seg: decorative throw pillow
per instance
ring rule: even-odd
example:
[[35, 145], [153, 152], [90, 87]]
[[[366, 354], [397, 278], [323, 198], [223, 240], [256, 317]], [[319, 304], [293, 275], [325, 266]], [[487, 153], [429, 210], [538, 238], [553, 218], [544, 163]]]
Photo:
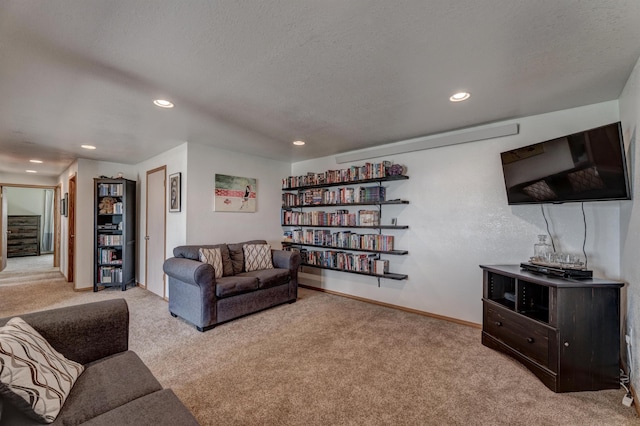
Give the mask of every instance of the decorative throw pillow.
[[83, 365], [67, 359], [53, 348], [36, 330], [19, 317], [15, 317], [8, 321], [5, 326], [0, 327], [0, 394], [28, 416], [40, 422], [52, 423], [59, 413], [76, 380], [84, 370]]
[[220, 248], [214, 248], [212, 249], [208, 248], [200, 248], [199, 253], [200, 261], [204, 263], [210, 264], [214, 267], [215, 277], [217, 280], [223, 276], [223, 268], [222, 257], [221, 253]]
[[243, 248], [245, 272], [267, 269], [273, 269], [270, 246], [267, 244], [245, 244]]

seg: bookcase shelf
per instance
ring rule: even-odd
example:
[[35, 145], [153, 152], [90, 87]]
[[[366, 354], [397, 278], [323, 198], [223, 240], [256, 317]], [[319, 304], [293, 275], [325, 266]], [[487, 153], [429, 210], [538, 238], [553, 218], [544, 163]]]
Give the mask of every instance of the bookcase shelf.
[[[408, 229], [408, 225], [394, 225], [380, 225], [383, 207], [387, 205], [408, 205], [409, 201], [400, 199], [386, 200], [386, 188], [381, 186], [383, 182], [407, 181], [408, 176], [402, 174], [386, 175], [389, 169], [390, 162], [374, 164], [368, 163], [361, 167], [353, 166], [348, 169], [317, 174], [309, 173], [305, 176], [291, 176], [283, 180], [283, 186], [281, 226], [298, 229], [305, 228], [368, 229], [377, 230], [379, 239], [381, 230], [401, 230]], [[311, 239], [306, 237], [295, 240], [305, 242], [283, 241], [283, 249], [300, 250], [303, 259], [302, 266], [317, 268], [369, 276], [380, 278], [399, 280], [408, 279], [408, 275], [388, 272], [389, 262], [380, 258], [381, 255], [408, 255], [408, 250], [380, 250], [319, 244], [313, 242], [336, 243], [332, 238], [324, 238]], [[357, 207], [360, 206], [376, 206], [377, 210], [351, 210], [301, 212], [305, 209], [314, 209], [322, 207]], [[389, 244], [384, 240], [377, 239], [375, 245], [366, 245], [380, 248], [393, 247], [393, 237], [386, 234]], [[351, 234], [356, 238], [360, 237], [359, 246], [368, 234]], [[349, 223], [349, 225], [313, 225], [317, 223]], [[327, 191], [322, 189], [332, 187], [343, 187], [343, 189]], [[291, 183], [311, 182], [314, 184], [292, 185]], [[327, 265], [349, 265], [347, 269]], [[318, 248], [309, 252], [304, 248]], [[377, 184], [377, 186], [363, 187], [368, 184]], [[286, 231], [290, 235], [298, 231]], [[360, 255], [356, 253], [367, 253], [371, 255]], [[355, 267], [359, 270], [348, 269]]]
[[305, 227], [322, 228], [337, 228], [360, 229], [376, 229], [381, 230], [386, 229], [390, 230], [394, 229], [398, 230], [407, 229], [410, 227], [407, 225], [389, 225], [367, 226], [356, 226], [324, 225], [311, 225], [289, 224], [281, 224], [281, 226], [286, 227], [290, 227], [301, 228]]
[[405, 204], [409, 204], [409, 201], [405, 200], [388, 200], [390, 201], [368, 202], [337, 203], [317, 204], [305, 204], [290, 206], [283, 206], [283, 209], [288, 210], [304, 208], [329, 207], [337, 207], [360, 206], [378, 206], [382, 205]]
[[408, 278], [408, 275], [393, 273], [376, 274], [374, 273], [359, 271], [349, 270], [338, 268], [324, 266], [306, 263], [307, 262], [302, 262], [301, 266], [317, 268], [322, 269], [332, 270], [342, 272], [381, 278], [396, 280], [404, 280]]
[[405, 175], [394, 175], [392, 176], [387, 176], [378, 178], [366, 179], [355, 180], [340, 182], [333, 182], [321, 184], [300, 186], [294, 187], [283, 187], [282, 190], [291, 192], [292, 191], [298, 191], [310, 189], [319, 189], [324, 188], [341, 186], [358, 185], [374, 183], [388, 182], [392, 181], [405, 180], [409, 179], [409, 177]]
[[325, 245], [310, 244], [306, 243], [286, 242], [282, 242], [282, 245], [290, 247], [294, 246], [298, 246], [313, 247], [322, 248], [334, 250], [342, 250], [358, 252], [363, 252], [384, 254], [395, 255], [404, 255], [408, 254], [408, 250], [390, 250], [388, 251], [356, 248]]
[[136, 182], [125, 179], [115, 179], [95, 178], [94, 183], [94, 274], [93, 291], [95, 292], [104, 287], [120, 287], [124, 292], [128, 284], [135, 284], [135, 222]]

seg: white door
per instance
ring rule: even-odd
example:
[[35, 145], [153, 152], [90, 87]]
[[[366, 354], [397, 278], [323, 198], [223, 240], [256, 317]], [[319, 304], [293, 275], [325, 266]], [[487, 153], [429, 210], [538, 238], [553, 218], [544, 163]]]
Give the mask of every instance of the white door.
[[8, 217], [8, 211], [7, 202], [5, 194], [4, 187], [0, 186], [0, 272], [6, 268], [7, 260], [7, 236], [8, 230], [7, 225]]
[[166, 166], [161, 167], [147, 172], [146, 201], [145, 262], [145, 285], [148, 290], [164, 298], [167, 298], [165, 280], [165, 276], [162, 268], [165, 257], [165, 251], [166, 193], [165, 189], [166, 171]]

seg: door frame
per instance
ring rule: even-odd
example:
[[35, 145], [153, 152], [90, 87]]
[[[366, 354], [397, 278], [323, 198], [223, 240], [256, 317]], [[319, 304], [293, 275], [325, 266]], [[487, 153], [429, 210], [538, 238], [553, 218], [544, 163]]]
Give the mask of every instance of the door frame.
[[[164, 233], [163, 244], [163, 253], [166, 254], [166, 224], [167, 220], [166, 215], [166, 181], [167, 175], [166, 171], [167, 167], [164, 165], [151, 170], [146, 171], [145, 206], [145, 238], [144, 236], [145, 244], [145, 270], [144, 274], [145, 278], [144, 288], [148, 290], [148, 276], [149, 254], [148, 245], [149, 247], [149, 179], [149, 175], [160, 171], [164, 171], [163, 188], [164, 199], [163, 212]], [[163, 298], [167, 300], [166, 279], [166, 274], [163, 273]]]
[[75, 276], [75, 249], [76, 245], [75, 240], [76, 229], [75, 222], [75, 203], [76, 193], [77, 175], [75, 174], [69, 177], [68, 184], [68, 201], [67, 210], [68, 214], [67, 241], [68, 242], [67, 247], [67, 282], [74, 282]]
[[[55, 186], [47, 185], [26, 184], [6, 183], [0, 182], [0, 189], [4, 194], [4, 188], [10, 187], [19, 188], [50, 189], [54, 191], [54, 238], [53, 267], [60, 267], [60, 238], [59, 238], [61, 227], [61, 218], [59, 212], [60, 184]], [[0, 215], [0, 230], [5, 229], [6, 231], [6, 222], [4, 219], [5, 215]], [[0, 236], [0, 242], [7, 238], [5, 234], [4, 236]]]
[[7, 262], [7, 255], [8, 249], [7, 245], [8, 233], [8, 225], [7, 212], [8, 208], [7, 201], [4, 194], [4, 188], [6, 187], [0, 185], [0, 271], [2, 271], [6, 268]]
[[55, 187], [54, 194], [54, 254], [53, 267], [60, 267], [61, 234], [61, 216], [60, 211], [61, 189], [61, 184], [59, 184]]

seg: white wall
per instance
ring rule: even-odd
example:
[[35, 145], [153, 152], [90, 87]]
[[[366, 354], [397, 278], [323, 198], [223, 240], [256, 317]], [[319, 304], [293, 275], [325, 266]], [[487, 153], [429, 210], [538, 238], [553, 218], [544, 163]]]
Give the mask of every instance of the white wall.
[[[187, 186], [187, 142], [177, 147], [143, 162], [137, 165], [138, 197], [138, 212], [137, 261], [136, 265], [137, 273], [137, 281], [142, 284], [146, 283], [145, 270], [146, 247], [144, 238], [146, 234], [146, 200], [147, 172], [166, 165], [167, 180], [171, 174], [181, 172], [182, 185], [183, 191]], [[186, 236], [186, 222], [188, 203], [183, 193], [181, 212], [171, 212], [166, 214], [166, 249], [165, 258], [173, 256], [173, 247], [185, 244]], [[167, 193], [167, 201], [169, 196]]]
[[[532, 256], [537, 234], [546, 234], [545, 223], [539, 205], [508, 206], [499, 153], [508, 150], [613, 122], [618, 121], [618, 102], [605, 103], [503, 122], [518, 122], [521, 128], [518, 135], [379, 158], [371, 161], [389, 160], [407, 166], [409, 180], [387, 183], [387, 199], [400, 198], [410, 200], [409, 206], [383, 206], [383, 223], [388, 223], [392, 217], [398, 217], [398, 224], [409, 224], [409, 230], [383, 231], [396, 236], [395, 248], [409, 250], [408, 256], [385, 256], [390, 262], [390, 271], [408, 274], [409, 279], [405, 281], [381, 280], [380, 288], [375, 278], [345, 273], [309, 268], [301, 276], [302, 283], [356, 296], [480, 324], [482, 320], [481, 290], [482, 276], [479, 264], [518, 264]], [[620, 202], [585, 203], [588, 232], [586, 247], [590, 267], [598, 277], [618, 278], [620, 274]], [[557, 250], [581, 252], [583, 236], [582, 214], [579, 203], [544, 206]], [[350, 164], [337, 164], [332, 156], [292, 164], [292, 174], [296, 175], [345, 168]]]
[[7, 187], [5, 190], [8, 206], [7, 210], [9, 215], [37, 215], [42, 216], [44, 215], [45, 199], [45, 190], [40, 188]]
[[[163, 165], [167, 165], [167, 175], [181, 171], [183, 188], [182, 211], [178, 213], [167, 213], [167, 236], [166, 255], [171, 257], [174, 246], [184, 244], [237, 242], [249, 239], [265, 239], [278, 248], [283, 229], [279, 226], [281, 200], [280, 183], [282, 178], [290, 175], [290, 163], [273, 160], [187, 143], [134, 166], [121, 164], [81, 159], [76, 162], [59, 177], [62, 195], [68, 191], [68, 178], [77, 174], [76, 215], [76, 256], [75, 289], [85, 289], [93, 286], [93, 178], [103, 175], [113, 176], [122, 171], [125, 178], [137, 181], [137, 234], [138, 238], [136, 258], [137, 282], [144, 282], [144, 232], [146, 224], [145, 200], [146, 196], [146, 171]], [[229, 174], [256, 178], [258, 188], [257, 213], [229, 213], [213, 212], [213, 181], [215, 173]], [[68, 219], [62, 217], [61, 272], [67, 273]]]
[[[263, 158], [195, 144], [188, 143], [188, 185], [183, 186], [186, 190], [186, 197], [188, 204], [186, 211], [186, 244], [199, 244], [233, 243], [253, 239], [265, 239], [274, 247], [280, 247], [282, 230], [280, 226], [281, 190], [281, 180], [290, 174], [290, 163]], [[214, 177], [216, 173], [257, 179], [257, 208], [256, 213], [213, 212]]]
[[55, 186], [57, 183], [57, 179], [54, 177], [40, 176], [36, 174], [32, 174], [26, 173], [22, 174], [0, 173], [0, 184], [32, 185], [47, 186]]
[[636, 392], [640, 391], [640, 352], [636, 349], [640, 347], [640, 298], [640, 268], [638, 258], [640, 251], [640, 200], [640, 177], [636, 172], [639, 166], [637, 135], [640, 118], [640, 59], [634, 69], [619, 99], [621, 120], [627, 155], [632, 171], [633, 202], [625, 205], [621, 212], [622, 277], [627, 283], [625, 290], [626, 300], [626, 305], [623, 305], [623, 313], [626, 306], [626, 322], [623, 330], [632, 337], [632, 352], [631, 378], [632, 384]]

